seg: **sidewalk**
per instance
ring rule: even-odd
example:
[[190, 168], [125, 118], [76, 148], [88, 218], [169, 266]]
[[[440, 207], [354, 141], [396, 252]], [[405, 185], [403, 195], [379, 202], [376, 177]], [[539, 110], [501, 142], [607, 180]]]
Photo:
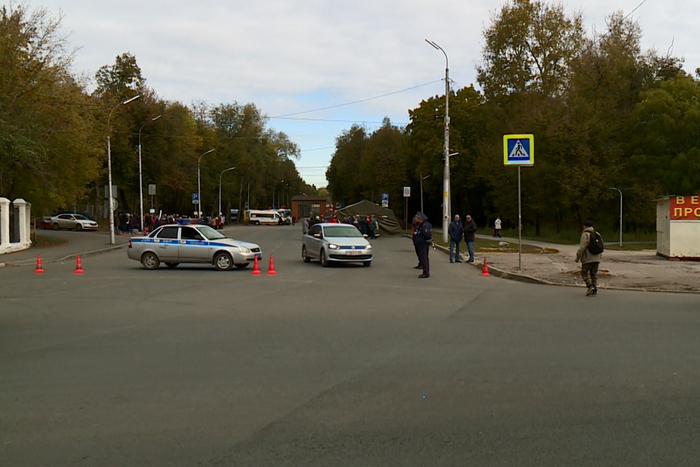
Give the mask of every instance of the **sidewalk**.
[[37, 256], [41, 256], [45, 263], [55, 262], [79, 255], [89, 255], [124, 247], [128, 243], [129, 235], [119, 235], [115, 237], [116, 245], [110, 245], [108, 232], [86, 232], [43, 230], [36, 230], [37, 235], [49, 240], [63, 243], [55, 245], [36, 247], [21, 251], [0, 256], [0, 265], [11, 266], [18, 266], [34, 264]]
[[[643, 291], [686, 292], [700, 293], [700, 262], [678, 261], [671, 261], [656, 255], [656, 250], [627, 251], [608, 250], [604, 252], [599, 272], [599, 288], [631, 289]], [[557, 253], [545, 254], [522, 254], [522, 270], [518, 270], [518, 253], [491, 252], [486, 255], [493, 274], [516, 280], [566, 286], [584, 286], [580, 274], [580, 264], [575, 262], [575, 258], [578, 245], [566, 245], [535, 241], [523, 240], [523, 245], [528, 245], [557, 250]], [[478, 234], [476, 242], [477, 250], [480, 239], [508, 242], [517, 246], [517, 238], [497, 238]], [[477, 253], [476, 263], [480, 268], [485, 253]]]

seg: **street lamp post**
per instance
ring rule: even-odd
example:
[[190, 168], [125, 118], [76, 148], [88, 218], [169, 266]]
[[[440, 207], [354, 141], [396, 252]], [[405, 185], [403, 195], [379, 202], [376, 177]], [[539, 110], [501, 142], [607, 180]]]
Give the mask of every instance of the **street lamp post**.
[[420, 176], [420, 200], [421, 212], [425, 213], [424, 212], [423, 197], [423, 181], [427, 180], [430, 176], [431, 175], [423, 176], [421, 171]]
[[[140, 231], [143, 232], [144, 230], [144, 220], [143, 199], [142, 166], [142, 155], [141, 132], [148, 122], [147, 122], [140, 126], [138, 137], [138, 154], [139, 176], [139, 182], [140, 204]], [[161, 118], [163, 115], [158, 115], [150, 120], [150, 122], [154, 122]]]
[[201, 209], [202, 207], [201, 192], [201, 174], [200, 169], [201, 161], [202, 157], [215, 151], [215, 149], [213, 148], [201, 154], [198, 159], [197, 171], [197, 175], [198, 181], [197, 180], [198, 190], [198, 197], [197, 202], [198, 210], [197, 214], [200, 219], [202, 217], [202, 213]]
[[610, 187], [609, 190], [616, 190], [619, 194], [619, 199], [620, 203], [619, 208], [619, 246], [622, 247], [623, 243], [623, 193], [621, 189], [617, 187]]
[[443, 242], [448, 243], [448, 226], [450, 221], [451, 215], [450, 184], [449, 146], [449, 124], [450, 120], [449, 113], [449, 95], [450, 91], [449, 78], [449, 62], [448, 57], [443, 48], [433, 41], [426, 39], [424, 40], [437, 50], [443, 53], [445, 60], [445, 104], [444, 127], [444, 160], [443, 189], [443, 217], [442, 221], [443, 235]]
[[139, 94], [131, 98], [121, 102], [114, 106], [110, 111], [107, 122], [107, 145], [108, 167], [108, 197], [110, 234], [110, 244], [115, 244], [114, 208], [113, 198], [112, 181], [111, 154], [111, 118], [113, 113], [119, 106], [128, 104], [140, 98], [141, 94]]
[[237, 168], [235, 167], [231, 167], [221, 171], [220, 175], [219, 192], [219, 210], [218, 210], [220, 217], [222, 214], [222, 178], [224, 173], [230, 171], [234, 170]]

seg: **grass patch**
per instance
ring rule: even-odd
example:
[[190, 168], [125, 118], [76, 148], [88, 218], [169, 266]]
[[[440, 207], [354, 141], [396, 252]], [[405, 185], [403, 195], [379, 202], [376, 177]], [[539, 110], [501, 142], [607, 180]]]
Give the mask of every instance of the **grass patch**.
[[[501, 241], [485, 240], [477, 239], [474, 245], [476, 253], [518, 253], [518, 244]], [[553, 254], [558, 253], [558, 250], [549, 248], [543, 248], [531, 245], [523, 244], [522, 247], [522, 252], [525, 254]], [[465, 241], [460, 242], [460, 251], [463, 253], [467, 253]], [[449, 243], [445, 244], [441, 242], [434, 242], [449, 249]]]
[[[534, 228], [523, 230], [523, 239], [553, 243], [572, 245], [578, 244], [581, 234], [581, 230], [561, 230], [559, 233], [552, 229], [542, 228], [540, 235], [534, 235]], [[624, 242], [634, 242], [633, 246], [639, 242], [656, 244], [656, 232], [631, 232], [623, 234], [623, 250], [624, 248]], [[599, 230], [606, 244], [606, 248], [614, 242], [617, 242], [619, 236], [618, 232]], [[517, 229], [503, 229], [503, 235], [509, 237], [518, 237]], [[493, 233], [485, 230], [479, 233], [490, 234]]]
[[606, 243], [605, 247], [607, 250], [626, 251], [656, 250], [656, 242], [636, 242], [632, 243], [624, 243], [621, 248], [618, 243]]
[[54, 247], [66, 244], [68, 241], [64, 239], [60, 239], [53, 237], [47, 237], [40, 234], [36, 234], [34, 239], [32, 243], [32, 248], [43, 248]]

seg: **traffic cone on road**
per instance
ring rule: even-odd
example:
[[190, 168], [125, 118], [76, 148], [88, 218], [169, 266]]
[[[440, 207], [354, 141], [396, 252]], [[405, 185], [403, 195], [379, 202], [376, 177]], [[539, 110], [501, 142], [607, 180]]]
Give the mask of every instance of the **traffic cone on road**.
[[275, 276], [278, 274], [277, 273], [274, 266], [274, 261], [273, 256], [270, 256], [269, 261], [269, 263], [267, 275], [270, 276]]
[[74, 275], [78, 276], [82, 276], [83, 275], [85, 271], [82, 267], [81, 259], [79, 255], [76, 257], [76, 261]]
[[251, 275], [256, 276], [260, 276], [261, 274], [259, 263], [257, 256], [256, 256], [254, 260], [254, 265]]
[[36, 262], [36, 266], [35, 271], [34, 270], [35, 275], [40, 275], [44, 274], [45, 270], [43, 269], [43, 265], [42, 260], [40, 256], [37, 256]]
[[488, 264], [487, 259], [488, 258], [484, 257], [482, 265], [482, 276], [484, 277], [488, 277], [490, 276]]

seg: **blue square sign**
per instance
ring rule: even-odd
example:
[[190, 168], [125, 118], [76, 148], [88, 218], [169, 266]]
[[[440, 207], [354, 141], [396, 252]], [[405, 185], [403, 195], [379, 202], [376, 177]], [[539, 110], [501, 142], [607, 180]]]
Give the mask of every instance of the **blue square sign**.
[[504, 135], [503, 141], [504, 145], [504, 165], [515, 165], [534, 166], [534, 135], [530, 134], [515, 134], [513, 135]]

